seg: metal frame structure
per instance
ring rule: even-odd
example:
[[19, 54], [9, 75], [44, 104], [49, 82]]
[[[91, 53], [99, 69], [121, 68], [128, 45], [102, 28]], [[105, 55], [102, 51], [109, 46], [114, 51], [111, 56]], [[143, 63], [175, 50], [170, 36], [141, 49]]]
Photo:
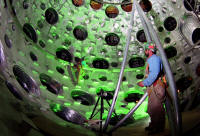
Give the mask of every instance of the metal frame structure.
[[[130, 42], [131, 33], [133, 24], [134, 13], [136, 8], [140, 17], [145, 31], [145, 35], [147, 36], [147, 40], [149, 41], [153, 40], [156, 44], [157, 48], [160, 53], [163, 64], [165, 70], [166, 76], [169, 82], [169, 85], [170, 89], [168, 90], [168, 94], [169, 94], [166, 102], [167, 112], [168, 117], [170, 121], [170, 126], [174, 127], [171, 127], [172, 135], [175, 136], [180, 136], [182, 131], [182, 119], [181, 114], [179, 110], [179, 104], [177, 95], [177, 91], [170, 65], [167, 58], [163, 48], [162, 47], [160, 40], [157, 35], [154, 29], [152, 24], [151, 24], [141, 8], [138, 3], [139, 2], [134, 1], [132, 4], [133, 10], [132, 8], [131, 17], [131, 22], [128, 31], [128, 35], [125, 49], [124, 56], [120, 73], [117, 86], [114, 95], [112, 103], [105, 124], [102, 131], [106, 132], [107, 127], [111, 117], [117, 98], [119, 91], [121, 80], [125, 66], [126, 59], [129, 46]], [[145, 93], [136, 106], [121, 120], [117, 123], [117, 125], [112, 128], [109, 132], [110, 133], [119, 127], [127, 118], [133, 114], [133, 113], [140, 105], [145, 99], [147, 97], [147, 93]], [[170, 108], [172, 106], [175, 108]]]
[[[179, 106], [177, 94], [177, 91], [172, 72], [168, 61], [159, 39], [152, 25], [146, 16], [136, 0], [134, 0], [132, 4], [131, 19], [130, 18], [131, 21], [129, 26], [127, 39], [126, 44], [123, 61], [122, 64], [116, 89], [114, 94], [113, 99], [111, 106], [109, 110], [108, 116], [105, 123], [103, 127], [103, 131], [106, 132], [107, 127], [111, 117], [118, 95], [122, 79], [126, 61], [128, 51], [131, 38], [131, 34], [134, 21], [134, 14], [137, 6], [137, 8], [138, 12], [143, 25], [145, 34], [147, 38], [147, 41], [154, 41], [160, 53], [161, 57], [165, 70], [166, 75], [168, 79], [169, 83], [170, 90], [169, 91], [169, 98], [171, 97], [172, 99], [167, 99], [167, 110], [169, 114], [168, 114], [171, 125], [175, 126], [171, 128], [172, 130], [172, 135], [175, 136], [180, 136], [181, 134], [181, 126], [182, 122], [181, 118], [181, 114], [179, 111]], [[147, 97], [147, 93], [146, 92], [137, 104], [122, 120], [118, 122], [116, 126], [115, 126], [108, 132], [111, 132], [118, 128], [128, 117], [132, 115], [145, 99]], [[171, 108], [170, 105], [173, 105], [174, 109]], [[175, 122], [173, 122], [173, 119], [175, 119]]]

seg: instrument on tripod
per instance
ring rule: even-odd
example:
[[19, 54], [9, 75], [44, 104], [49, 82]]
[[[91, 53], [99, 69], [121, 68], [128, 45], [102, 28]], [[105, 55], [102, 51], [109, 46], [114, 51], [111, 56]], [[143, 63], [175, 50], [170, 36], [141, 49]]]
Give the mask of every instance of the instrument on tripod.
[[[101, 135], [102, 133], [102, 127], [103, 129], [102, 124], [102, 116], [104, 112], [104, 100], [106, 100], [106, 101], [109, 106], [111, 106], [110, 102], [108, 101], [111, 100], [113, 98], [113, 94], [111, 93], [114, 93], [109, 91], [105, 91], [102, 89], [101, 88], [99, 93], [97, 93], [98, 97], [97, 102], [96, 101], [95, 106], [89, 119], [91, 120], [94, 116], [96, 116], [99, 111], [100, 111], [100, 127], [99, 131]], [[98, 106], [100, 100], [101, 100], [100, 105], [100, 110], [99, 108], [95, 114], [95, 111], [97, 107], [97, 104]], [[115, 111], [114, 112], [114, 113], [117, 118], [117, 115]], [[110, 109], [106, 109], [107, 111]]]

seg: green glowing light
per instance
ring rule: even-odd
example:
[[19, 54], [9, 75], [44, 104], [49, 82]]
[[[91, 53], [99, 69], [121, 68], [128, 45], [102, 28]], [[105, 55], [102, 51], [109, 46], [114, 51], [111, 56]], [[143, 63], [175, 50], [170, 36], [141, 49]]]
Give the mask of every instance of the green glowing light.
[[49, 59], [52, 59], [53, 61], [54, 57], [54, 56], [47, 54], [46, 53], [46, 57]]
[[86, 118], [90, 119], [88, 118], [91, 116], [92, 112], [86, 112], [85, 114]]
[[58, 94], [57, 98], [62, 99], [64, 99], [66, 97], [59, 95]]
[[34, 70], [32, 70], [32, 72], [34, 75], [38, 75], [38, 72]]
[[24, 57], [26, 55], [21, 51], [19, 51], [20, 56]]
[[39, 65], [39, 64], [35, 62], [32, 64], [35, 65], [37, 68]]
[[55, 71], [49, 70], [48, 69], [48, 73], [53, 74], [54, 72]]
[[69, 92], [69, 88], [65, 86], [63, 86], [63, 90], [67, 92], [68, 90]]
[[80, 106], [80, 102], [74, 102], [74, 105], [79, 106]]
[[49, 44], [53, 44], [53, 40], [49, 39], [48, 42]]
[[61, 110], [61, 105], [59, 104], [54, 104], [50, 105], [50, 106], [54, 112], [57, 112]]
[[46, 89], [46, 87], [42, 85], [40, 85], [40, 89], [42, 90]]
[[64, 106], [68, 106], [67, 107], [72, 105], [70, 104], [72, 103], [64, 103]]
[[36, 31], [37, 35], [40, 35], [42, 33], [38, 30]]

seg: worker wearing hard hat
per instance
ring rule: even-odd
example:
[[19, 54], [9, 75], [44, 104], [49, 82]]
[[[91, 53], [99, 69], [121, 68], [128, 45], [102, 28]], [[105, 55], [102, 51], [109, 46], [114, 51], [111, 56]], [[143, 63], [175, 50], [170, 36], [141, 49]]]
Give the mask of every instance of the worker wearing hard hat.
[[146, 43], [145, 48], [145, 54], [147, 57], [147, 63], [145, 80], [141, 81], [136, 84], [140, 86], [141, 87], [147, 87], [148, 99], [148, 107], [147, 111], [150, 117], [151, 121], [149, 124], [149, 126], [144, 129], [148, 131], [148, 134], [152, 134], [164, 131], [165, 125], [165, 111], [163, 106], [163, 102], [165, 98], [165, 84], [162, 79], [163, 75], [163, 66], [160, 57], [155, 54], [156, 52], [156, 47], [154, 43]]

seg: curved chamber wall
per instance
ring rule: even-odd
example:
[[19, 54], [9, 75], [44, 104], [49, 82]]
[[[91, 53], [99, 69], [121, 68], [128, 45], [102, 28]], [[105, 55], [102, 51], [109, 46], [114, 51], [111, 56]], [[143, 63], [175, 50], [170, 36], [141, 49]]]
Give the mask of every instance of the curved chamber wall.
[[[0, 65], [5, 76], [7, 83], [7, 87], [14, 96], [19, 99], [20, 97], [24, 100], [31, 101], [30, 105], [34, 104], [49, 113], [53, 111], [53, 115], [49, 119], [61, 118], [63, 122], [80, 124], [89, 118], [99, 96], [99, 90], [106, 91], [104, 98], [111, 102], [117, 83], [123, 58], [124, 48], [126, 44], [130, 20], [132, 5], [124, 3], [130, 0], [122, 0], [122, 4], [102, 4], [93, 0], [30, 0], [6, 0], [2, 1], [0, 3], [0, 39], [2, 44], [0, 50]], [[184, 60], [186, 56], [180, 57], [181, 52], [183, 47], [178, 39], [172, 36], [178, 34], [177, 27], [178, 21], [183, 15], [184, 11], [178, 7], [178, 4], [163, 0], [140, 0], [140, 4], [154, 26], [161, 39], [170, 63], [172, 64], [173, 72], [177, 73], [175, 79], [179, 79], [182, 75], [190, 73], [199, 75], [199, 68], [194, 60], [200, 56], [192, 54], [188, 55], [191, 58]], [[133, 107], [144, 92], [145, 88], [141, 88], [137, 86], [137, 82], [145, 79], [144, 73], [146, 64], [146, 59], [144, 53], [144, 46], [146, 39], [140, 18], [136, 11], [127, 60], [119, 94], [115, 109], [117, 114], [126, 114]], [[193, 16], [187, 15], [184, 20], [181, 31], [191, 44], [198, 38], [199, 26]], [[142, 118], [147, 116], [146, 110], [147, 102], [146, 100], [143, 105], [135, 112], [133, 116], [135, 120]], [[184, 70], [183, 62], [189, 67], [195, 67], [195, 70]], [[103, 117], [105, 119], [109, 111], [105, 110]], [[176, 67], [182, 67], [183, 70], [178, 71]], [[109, 110], [109, 105], [105, 103], [105, 108]], [[82, 118], [81, 123], [79, 123], [77, 118]], [[199, 80], [193, 80], [192, 85]], [[99, 112], [95, 118], [99, 119]], [[120, 0], [111, 0], [116, 3]], [[54, 121], [59, 124], [62, 121]], [[103, 1], [109, 3], [110, 0]], [[162, 12], [164, 8], [167, 12]], [[176, 61], [178, 63], [171, 63]]]
[[[180, 24], [181, 26], [181, 32], [190, 44], [193, 45], [197, 43], [200, 39], [200, 24], [198, 19], [192, 14], [187, 14], [184, 16], [183, 23], [182, 20]], [[198, 44], [199, 46], [200, 44], [200, 43]]]

